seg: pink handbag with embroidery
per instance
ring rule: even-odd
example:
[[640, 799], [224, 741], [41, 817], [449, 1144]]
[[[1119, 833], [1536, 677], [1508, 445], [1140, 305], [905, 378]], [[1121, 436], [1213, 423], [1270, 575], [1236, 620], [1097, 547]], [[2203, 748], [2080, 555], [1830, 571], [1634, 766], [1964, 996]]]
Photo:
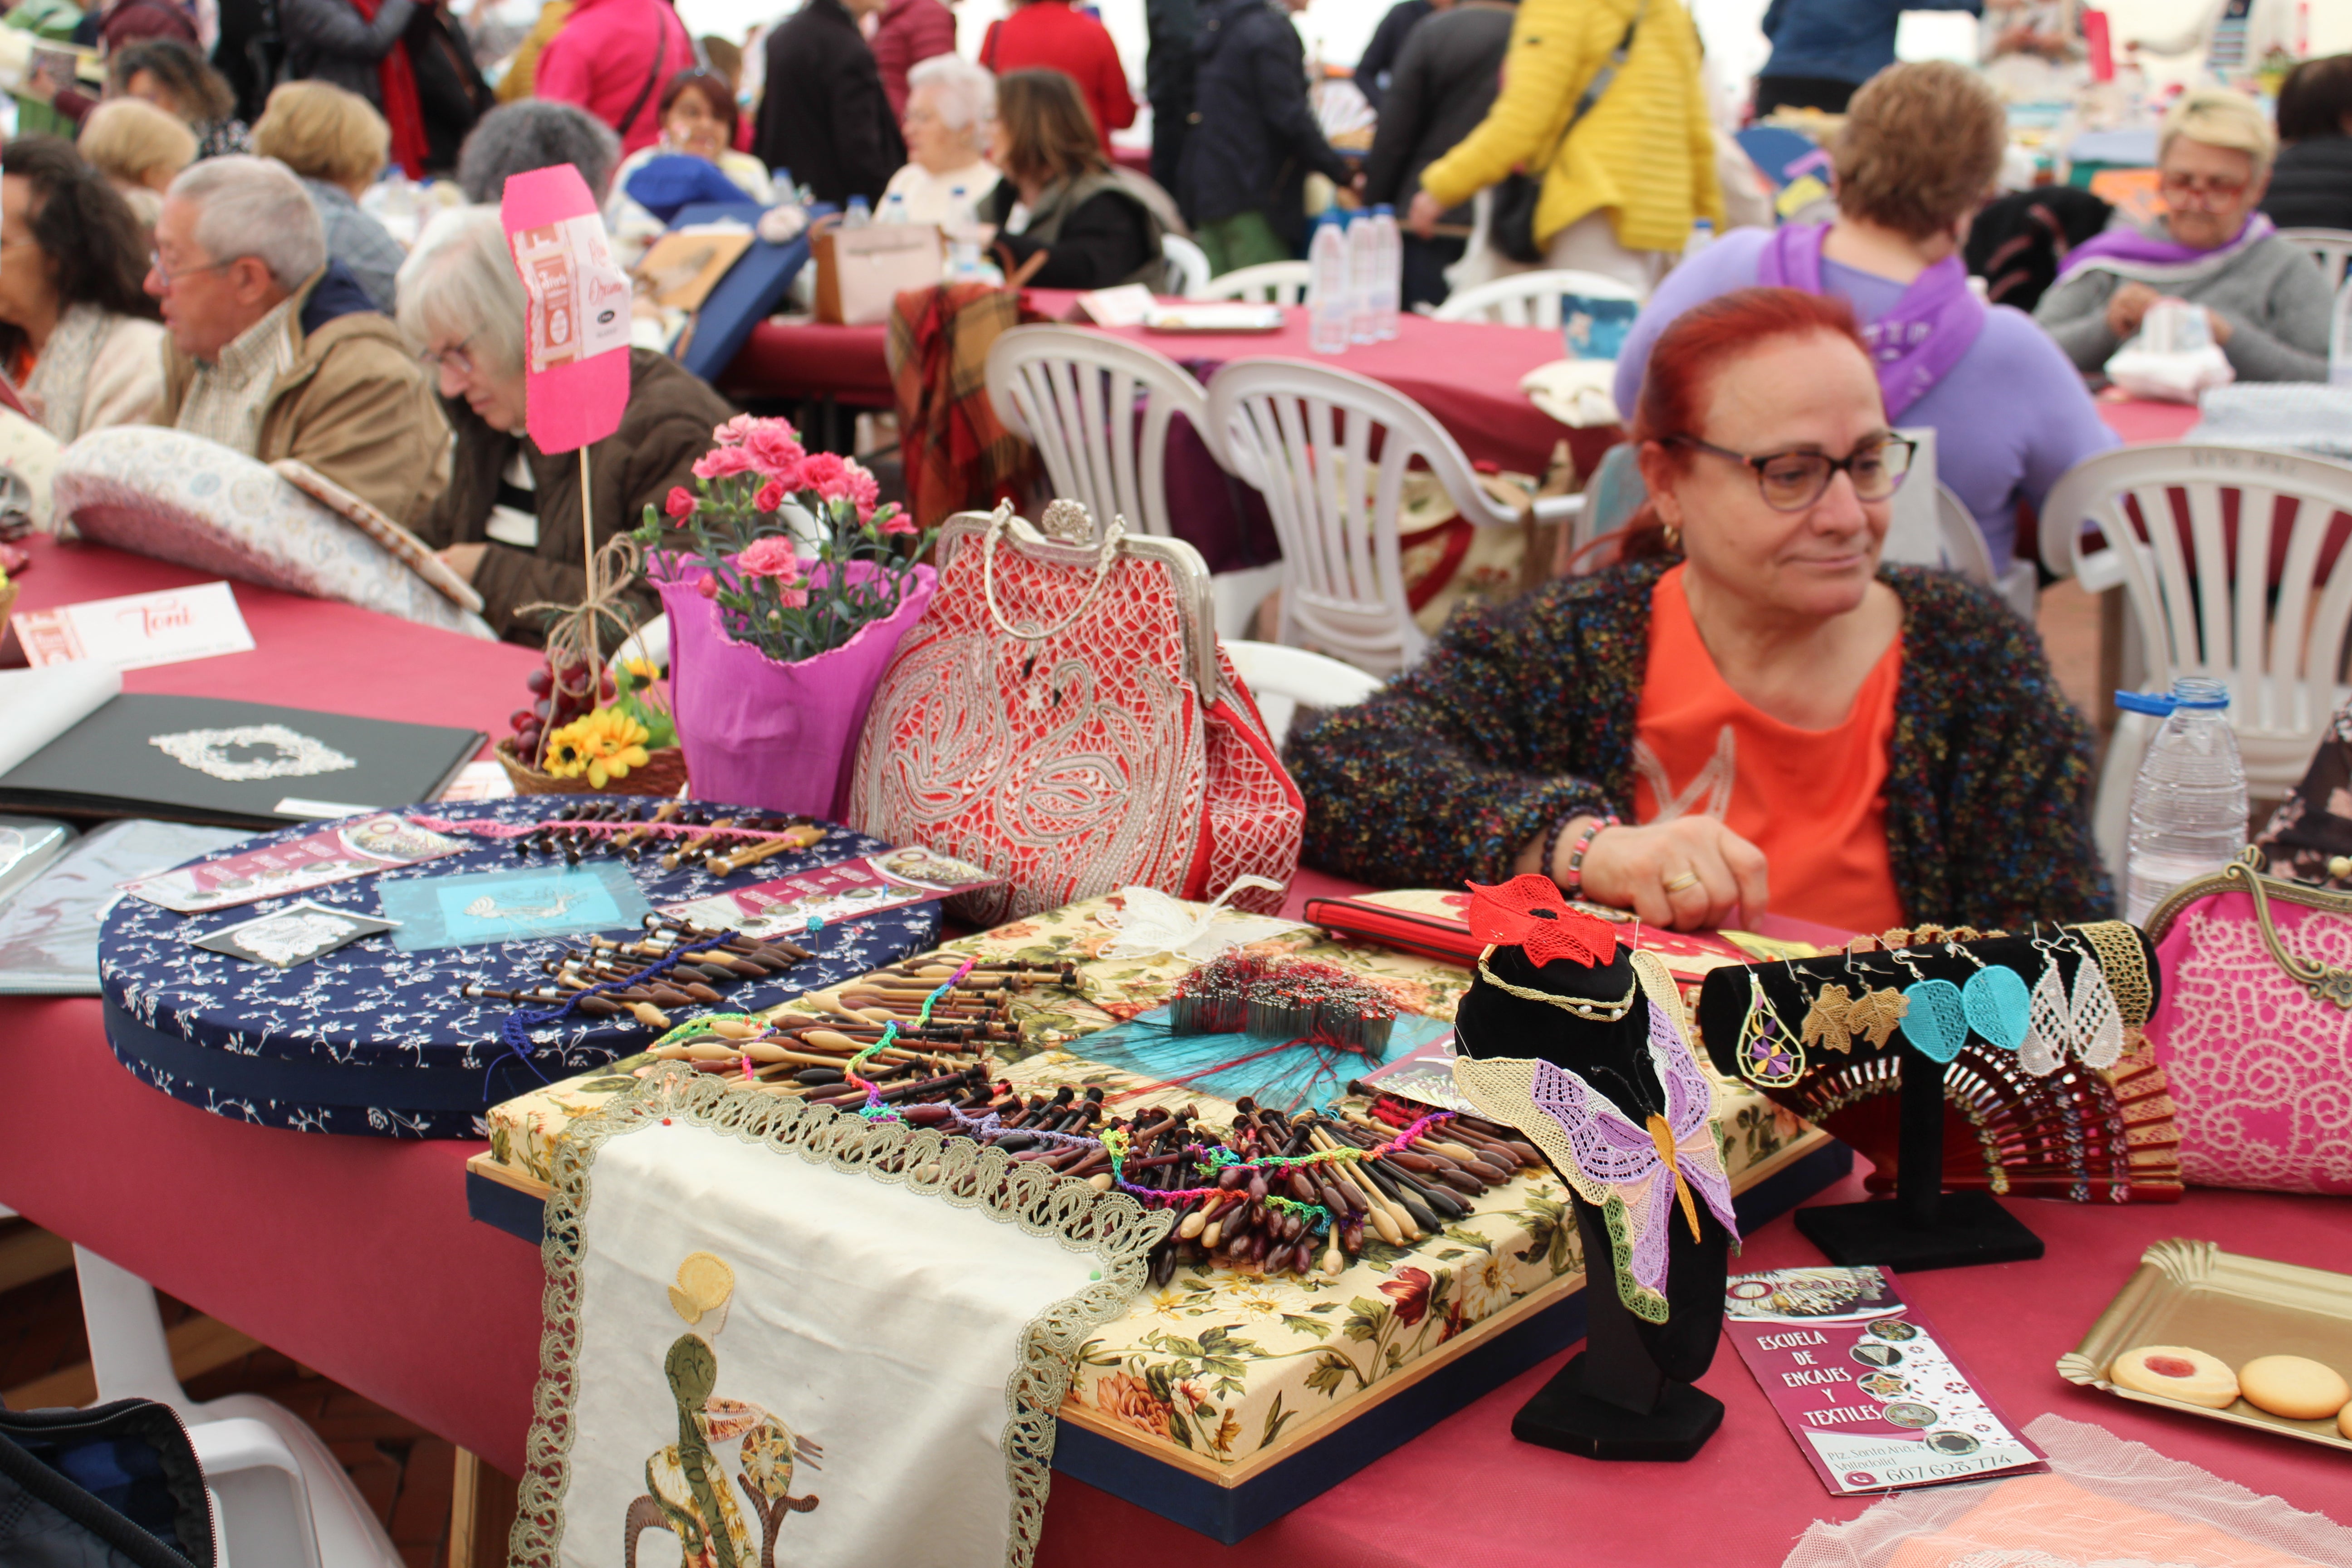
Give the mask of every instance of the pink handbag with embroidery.
[[2146, 1030], [2166, 1071], [2176, 1108], [2183, 1179], [2196, 1184], [2338, 1194], [2352, 1194], [2352, 896], [2267, 877], [2241, 861], [2176, 889], [2149, 916], [2147, 931], [2156, 943], [2164, 979], [2161, 1000]]
[[[1098, 531], [1082, 505], [1059, 500], [1046, 509], [1042, 533], [1003, 509], [950, 518], [938, 542], [939, 590], [928, 612], [906, 635], [876, 694], [859, 745], [849, 817], [861, 830], [899, 844], [920, 844], [988, 868], [1007, 881], [950, 901], [961, 918], [989, 925], [1138, 884], [1192, 900], [1213, 898], [1250, 873], [1286, 884], [1295, 871], [1304, 832], [1304, 800], [1215, 637], [1206, 571], [1197, 550], [1177, 539], [1128, 536], [1117, 521]], [[1283, 894], [1250, 888], [1232, 899], [1235, 907], [1274, 913]]]

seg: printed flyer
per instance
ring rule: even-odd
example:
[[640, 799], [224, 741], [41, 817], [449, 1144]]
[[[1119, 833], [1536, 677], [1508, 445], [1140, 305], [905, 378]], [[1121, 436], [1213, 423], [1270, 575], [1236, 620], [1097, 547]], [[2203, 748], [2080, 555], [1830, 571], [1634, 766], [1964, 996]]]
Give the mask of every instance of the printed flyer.
[[393, 812], [345, 819], [294, 839], [120, 884], [129, 894], [163, 908], [184, 913], [219, 910], [307, 890], [362, 876], [437, 858], [470, 847], [464, 841], [418, 826]]
[[748, 935], [789, 937], [806, 931], [811, 919], [828, 924], [995, 884], [1002, 879], [983, 868], [917, 846], [816, 868], [787, 877], [664, 907], [660, 912], [709, 927], [740, 930]]
[[1874, 1493], [2007, 1473], [2045, 1470], [2042, 1455], [2008, 1426], [1919, 1314], [1906, 1305], [1888, 1270], [1872, 1267], [1820, 1267], [1734, 1276], [1726, 1286], [1726, 1331], [1829, 1490], [1838, 1496]]

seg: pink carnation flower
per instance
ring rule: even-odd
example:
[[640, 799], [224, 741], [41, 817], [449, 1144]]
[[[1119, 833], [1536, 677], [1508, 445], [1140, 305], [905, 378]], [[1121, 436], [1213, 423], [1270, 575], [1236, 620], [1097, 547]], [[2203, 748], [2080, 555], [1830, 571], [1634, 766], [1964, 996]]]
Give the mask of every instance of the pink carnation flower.
[[738, 570], [749, 575], [769, 577], [787, 584], [799, 580], [802, 567], [791, 540], [779, 536], [768, 536], [756, 541], [735, 558]]
[[787, 489], [781, 480], [772, 479], [761, 488], [755, 498], [755, 507], [761, 511], [774, 511], [781, 509], [788, 496]]
[[713, 575], [704, 574], [698, 580], [696, 585], [698, 593], [707, 599], [714, 599], [719, 587], [717, 580]]
[[845, 464], [846, 489], [846, 497], [854, 503], [861, 524], [870, 520], [878, 504], [878, 484], [872, 473], [853, 460]]
[[838, 454], [821, 452], [806, 455], [802, 462], [798, 477], [799, 488], [815, 491], [821, 498], [829, 499], [839, 493], [847, 465]]
[[720, 446], [707, 453], [696, 461], [691, 470], [695, 477], [708, 480], [720, 479], [750, 471], [754, 466], [750, 455], [742, 447], [732, 446]]
[[682, 519], [694, 513], [698, 509], [698, 500], [692, 493], [683, 487], [673, 487], [667, 499], [666, 509], [667, 515], [673, 519]]
[[713, 438], [721, 446], [738, 446], [743, 444], [761, 422], [750, 415], [740, 415], [713, 428]]
[[882, 524], [881, 532], [886, 535], [914, 535], [919, 531], [910, 516], [902, 510], [894, 510]]
[[796, 486], [805, 453], [788, 425], [781, 421], [762, 421], [754, 427], [742, 445], [757, 470], [789, 488]]
[[780, 597], [783, 606], [795, 608], [805, 607], [808, 602], [809, 595], [806, 589], [803, 588], [780, 589]]

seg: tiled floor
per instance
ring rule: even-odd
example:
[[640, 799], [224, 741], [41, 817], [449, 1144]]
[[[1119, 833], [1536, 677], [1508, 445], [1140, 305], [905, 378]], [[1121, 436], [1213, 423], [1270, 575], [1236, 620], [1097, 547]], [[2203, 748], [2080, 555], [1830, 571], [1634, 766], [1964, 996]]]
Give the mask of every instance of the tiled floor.
[[[247, 1391], [278, 1400], [309, 1422], [329, 1444], [382, 1520], [410, 1568], [437, 1568], [446, 1561], [455, 1452], [449, 1444], [346, 1389], [299, 1368], [282, 1355], [265, 1348], [189, 1381], [189, 1393], [200, 1400]], [[70, 1271], [0, 1294], [0, 1395], [86, 1359], [79, 1300]], [[2053, 669], [2065, 694], [2087, 713], [2105, 713], [2105, 694], [2098, 690], [2099, 611], [2096, 603], [2069, 583], [2043, 594], [2040, 624]], [[167, 1325], [180, 1321], [188, 1309], [166, 1300], [163, 1311]], [[20, 1232], [23, 1221], [0, 1221], [0, 1239]]]

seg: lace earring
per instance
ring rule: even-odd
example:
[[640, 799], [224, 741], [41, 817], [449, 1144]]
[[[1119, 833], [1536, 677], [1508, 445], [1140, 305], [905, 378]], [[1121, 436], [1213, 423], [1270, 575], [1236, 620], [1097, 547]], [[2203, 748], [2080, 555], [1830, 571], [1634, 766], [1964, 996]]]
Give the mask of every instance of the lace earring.
[[2113, 1066], [2123, 1055], [2125, 1037], [2122, 1016], [2097, 957], [2070, 931], [2066, 936], [2081, 958], [2074, 985], [2070, 1013], [2072, 1041], [2077, 1058], [2086, 1066], [2100, 1070]]
[[1742, 1026], [1737, 1064], [1742, 1077], [1761, 1089], [1785, 1088], [1795, 1083], [1804, 1073], [1808, 1060], [1800, 1037], [1789, 1028], [1762, 987], [1756, 969], [1748, 970], [1751, 992], [1748, 1012]]
[[1961, 990], [1965, 1015], [1974, 1033], [2001, 1049], [2018, 1051], [2029, 1031], [2031, 997], [2026, 984], [2014, 971], [2000, 963], [1987, 964], [1957, 940], [1947, 940], [1945, 951], [1966, 960], [1977, 969]]
[[1964, 1046], [1969, 1030], [1961, 989], [1946, 979], [1926, 977], [1904, 951], [1893, 949], [1888, 955], [1914, 977], [1914, 983], [1902, 992], [1907, 1007], [1902, 1024], [1903, 1034], [1923, 1055], [1938, 1063], [1949, 1063]]
[[2032, 992], [2029, 1007], [2030, 1026], [2019, 1052], [2021, 1068], [2036, 1077], [2045, 1077], [2055, 1070], [2073, 1044], [2072, 1013], [2056, 958], [2061, 944], [2038, 935], [2038, 921], [2033, 927], [2032, 943], [2044, 955], [2044, 965]]

